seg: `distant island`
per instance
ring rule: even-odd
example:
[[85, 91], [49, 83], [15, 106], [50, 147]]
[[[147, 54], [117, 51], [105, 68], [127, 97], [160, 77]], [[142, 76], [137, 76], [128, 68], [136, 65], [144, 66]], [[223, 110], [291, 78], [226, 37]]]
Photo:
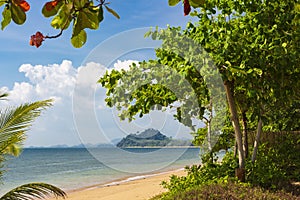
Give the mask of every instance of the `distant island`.
[[153, 147], [172, 146], [192, 146], [191, 141], [189, 140], [185, 140], [173, 139], [170, 137], [168, 137], [160, 132], [160, 131], [150, 128], [138, 134], [130, 134], [124, 138], [118, 143], [117, 142], [117, 147], [121, 148], [136, 147]]

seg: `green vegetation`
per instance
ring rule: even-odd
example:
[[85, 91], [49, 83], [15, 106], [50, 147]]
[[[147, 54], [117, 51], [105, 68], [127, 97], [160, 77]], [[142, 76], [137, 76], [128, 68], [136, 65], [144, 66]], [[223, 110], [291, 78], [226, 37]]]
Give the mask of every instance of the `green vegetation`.
[[[245, 181], [247, 168], [246, 163], [250, 160], [255, 163], [262, 132], [266, 131], [273, 132], [298, 130], [296, 121], [285, 112], [292, 108], [291, 114], [296, 116], [300, 113], [297, 107], [299, 103], [299, 64], [300, 60], [299, 51], [300, 38], [298, 28], [300, 24], [300, 10], [296, 0], [280, 1], [276, 0], [259, 2], [237, 1], [216, 2], [212, 0], [205, 3], [198, 12], [192, 14], [200, 20], [196, 24], [188, 23], [186, 29], [183, 30], [179, 27], [169, 27], [163, 30], [153, 30], [146, 34], [152, 38], [162, 40], [162, 47], [155, 50], [158, 59], [140, 62], [138, 66], [133, 64], [129, 70], [107, 72], [99, 81], [107, 90], [107, 96], [106, 101], [108, 106], [114, 106], [121, 111], [120, 118], [132, 120], [137, 116], [141, 117], [154, 109], [162, 110], [176, 108], [175, 118], [183, 124], [191, 128], [195, 137], [204, 131], [195, 130], [191, 119], [203, 119], [212, 109], [207, 105], [211, 105], [215, 108], [219, 107], [219, 101], [215, 99], [217, 95], [223, 96], [222, 91], [212, 91], [207, 85], [214, 77], [210, 76], [213, 72], [212, 59], [221, 76], [226, 96], [228, 109], [232, 125], [225, 125], [221, 130], [233, 130], [238, 158], [238, 166], [236, 170], [239, 180]], [[258, 130], [252, 142], [253, 146], [252, 156], [249, 155], [249, 133]], [[231, 144], [229, 133], [221, 131], [229, 136], [226, 142]], [[215, 127], [206, 125], [207, 130]]]
[[[52, 39], [60, 37], [64, 31], [71, 27], [72, 30], [71, 43], [76, 49], [81, 47], [87, 42], [87, 34], [85, 29], [97, 30], [104, 18], [104, 9], [118, 19], [120, 19], [119, 14], [107, 5], [111, 4], [105, 0], [50, 0], [41, 8], [42, 14], [45, 18], [53, 17], [50, 24], [52, 28], [60, 30], [58, 34], [52, 36], [44, 35], [39, 31], [32, 35], [30, 41], [30, 45], [38, 47], [42, 45], [42, 42], [46, 39]], [[26, 13], [31, 9], [31, 7], [27, 0], [4, 0], [0, 2], [0, 8], [3, 7], [2, 15], [1, 28], [3, 31], [12, 21], [18, 25], [23, 25], [27, 19]], [[174, 6], [180, 2], [183, 1], [184, 7], [184, 14], [187, 15], [191, 12], [191, 7], [196, 8], [203, 5], [204, 1], [200, 0], [169, 0], [169, 5]]]
[[255, 187], [252, 187], [246, 184], [240, 184], [232, 182], [227, 183], [210, 183], [201, 187], [194, 187], [194, 188], [184, 192], [180, 192], [167, 196], [164, 194], [159, 195], [150, 199], [151, 200], [196, 200], [222, 200], [226, 199], [235, 200], [256, 200], [260, 199], [271, 200], [294, 200], [298, 198], [287, 193], [280, 191], [272, 192]]
[[[259, 148], [259, 155], [254, 165], [251, 161], [246, 162], [247, 167], [246, 178], [247, 182], [247, 186], [255, 186], [260, 188], [264, 191], [269, 190], [273, 192], [276, 190], [283, 190], [288, 192], [294, 194], [293, 198], [300, 195], [300, 186], [292, 183], [300, 181], [300, 135], [286, 134], [277, 133], [272, 135], [272, 141], [265, 141]], [[228, 152], [223, 159], [221, 163], [212, 163], [208, 162], [203, 164], [204, 165], [196, 166], [186, 167], [187, 172], [187, 176], [182, 177], [174, 176], [171, 177], [169, 182], [162, 182], [163, 186], [168, 189], [169, 192], [163, 195], [168, 199], [171, 196], [179, 194], [183, 192], [192, 190], [196, 188], [201, 191], [208, 185], [214, 186], [214, 184], [224, 186], [228, 184], [234, 183], [234, 185], [243, 187], [245, 185], [234, 178], [235, 170], [238, 164], [237, 159], [232, 152]]]
[[164, 135], [157, 130], [153, 129], [148, 129], [139, 134], [130, 134], [121, 140], [117, 145], [117, 147], [123, 148], [130, 147], [153, 147], [172, 146], [190, 146], [191, 142], [187, 140], [178, 140], [170, 138]]
[[[268, 0], [264, 1], [230, 0], [223, 1], [207, 0], [203, 4], [199, 4], [200, 9], [196, 10], [191, 14], [199, 20], [195, 23], [188, 23], [185, 29], [178, 27], [168, 27], [162, 30], [157, 28], [148, 32], [145, 36], [150, 36], [155, 40], [162, 40], [162, 46], [156, 50], [156, 59], [133, 64], [129, 70], [109, 71], [98, 82], [107, 89], [106, 104], [111, 107], [115, 106], [120, 112], [120, 118], [132, 120], [147, 114], [152, 110], [160, 110], [173, 109], [174, 118], [184, 125], [191, 128], [191, 134], [195, 137], [194, 144], [198, 145], [207, 144], [208, 153], [202, 156], [202, 166], [194, 166], [187, 169], [189, 174], [185, 177], [171, 177], [170, 182], [162, 184], [170, 191], [164, 197], [183, 196], [205, 191], [204, 187], [215, 187], [217, 192], [227, 188], [226, 183], [233, 184], [234, 188], [240, 186], [243, 194], [238, 191], [232, 196], [218, 196], [210, 199], [240, 198], [251, 190], [259, 194], [248, 199], [272, 199], [272, 195], [276, 194], [266, 192], [266, 197], [259, 191], [284, 189], [291, 192], [295, 195], [299, 195], [299, 189], [292, 181], [299, 181], [299, 134], [300, 72], [299, 68], [300, 58], [300, 5], [298, 0]], [[221, 163], [216, 163], [215, 153], [221, 149], [230, 150]], [[199, 119], [205, 122], [206, 127], [195, 130], [193, 119]], [[221, 100], [225, 95], [226, 101], [226, 109], [222, 105]], [[221, 85], [218, 80], [215, 74], [219, 74], [221, 78]], [[211, 84], [220, 89], [211, 89]], [[250, 185], [245, 187], [241, 182], [245, 182]], [[172, 5], [178, 1], [170, 1]], [[278, 194], [277, 199], [283, 198]]]
[[[39, 47], [45, 39], [51, 39], [60, 37], [65, 30], [69, 28], [72, 23], [72, 33], [71, 40], [71, 44], [76, 48], [80, 48], [85, 44], [87, 39], [87, 35], [85, 29], [90, 29], [95, 30], [99, 28], [99, 24], [103, 21], [104, 17], [104, 8], [110, 13], [119, 19], [120, 17], [114, 10], [108, 7], [109, 3], [104, 0], [99, 1], [85, 0], [64, 1], [62, 0], [51, 0], [53, 1], [46, 2], [41, 10], [42, 10], [42, 15], [46, 18], [54, 17], [51, 22], [51, 26], [55, 29], [61, 30], [57, 35], [49, 36], [44, 36], [41, 32], [37, 32], [37, 33], [31, 36], [30, 45], [34, 46]], [[26, 12], [30, 10], [30, 5], [27, 1], [23, 0], [9, 0], [5, 1], [1, 1], [0, 6], [4, 6], [2, 14], [3, 18], [1, 24], [2, 31], [12, 21], [17, 24], [20, 25], [24, 24], [26, 20]]]
[[[20, 152], [22, 143], [26, 138], [25, 134], [28, 130], [32, 124], [35, 119], [40, 115], [42, 110], [52, 105], [52, 100], [46, 100], [44, 101], [36, 101], [38, 102], [24, 104], [17, 107], [11, 107], [4, 109], [0, 110], [0, 184], [2, 184], [3, 168], [4, 164], [3, 162], [7, 159], [7, 155], [19, 156]], [[66, 196], [65, 192], [58, 188], [52, 185], [44, 183], [30, 183], [18, 187], [8, 192], [1, 197], [0, 196], [0, 200], [19, 200], [42, 199], [46, 198], [51, 195], [53, 195], [56, 197], [61, 197], [65, 198]], [[2, 100], [8, 96], [7, 94], [1, 94], [0, 99]]]
[[[174, 118], [184, 125], [191, 128], [191, 134], [195, 137], [194, 144], [200, 145], [207, 144], [208, 154], [201, 157], [203, 165], [189, 167], [187, 177], [171, 177], [170, 181], [162, 184], [170, 191], [159, 198], [184, 199], [192, 198], [215, 199], [282, 199], [296, 198], [279, 192], [275, 193], [265, 191], [283, 189], [299, 196], [299, 187], [292, 185], [293, 181], [299, 182], [300, 173], [299, 160], [299, 146], [300, 140], [298, 135], [300, 114], [300, 68], [300, 5], [298, 0], [267, 0], [261, 1], [239, 0], [168, 0], [170, 7], [183, 2], [185, 14], [189, 14], [192, 7], [197, 8], [191, 15], [197, 19], [198, 23], [188, 23], [185, 29], [178, 27], [168, 27], [163, 30], [155, 29], [146, 34], [156, 40], [162, 40], [162, 46], [156, 50], [156, 59], [133, 64], [128, 71], [108, 71], [98, 82], [107, 89], [106, 103], [110, 107], [115, 106], [120, 112], [120, 119], [133, 120], [137, 117], [142, 117], [155, 109], [163, 111], [167, 109], [174, 111]], [[54, 36], [44, 36], [40, 31], [31, 37], [31, 45], [40, 46], [44, 39], [58, 37], [73, 23], [71, 41], [74, 47], [81, 47], [87, 40], [85, 29], [98, 29], [103, 19], [103, 7], [119, 19], [118, 13], [108, 7], [106, 2], [102, 0], [95, 4], [90, 0], [68, 1], [54, 0], [46, 3], [42, 10], [44, 17], [54, 17], [50, 26], [61, 31]], [[10, 0], [1, 2], [0, 6], [5, 6], [2, 14], [3, 18], [1, 25], [3, 30], [12, 20], [17, 24], [23, 24], [27, 18], [25, 12], [31, 8], [26, 1]], [[216, 163], [215, 153], [221, 149], [230, 150], [221, 163]], [[195, 130], [194, 119], [204, 120], [206, 127]], [[17, 150], [14, 145], [9, 145], [2, 149], [2, 155]], [[136, 136], [130, 135], [131, 142], [123, 145], [139, 144]], [[226, 97], [226, 106], [221, 101], [222, 97]], [[215, 90], [208, 86], [212, 85], [221, 89]], [[221, 78], [221, 85], [217, 77], [218, 73]], [[18, 134], [16, 139], [23, 139]], [[7, 142], [5, 137], [0, 142]], [[158, 141], [163, 141], [167, 138], [162, 138]]]

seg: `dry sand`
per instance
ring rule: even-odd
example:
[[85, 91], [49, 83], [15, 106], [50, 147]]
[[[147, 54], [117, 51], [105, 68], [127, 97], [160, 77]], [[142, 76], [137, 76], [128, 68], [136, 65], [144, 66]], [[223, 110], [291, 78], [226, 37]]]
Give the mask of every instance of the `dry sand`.
[[69, 192], [67, 200], [145, 200], [150, 198], [165, 191], [165, 189], [160, 185], [163, 180], [167, 181], [172, 174], [182, 176], [186, 173], [182, 170], [176, 170], [155, 175], [151, 175], [144, 178], [130, 181], [126, 182], [122, 182], [118, 184], [113, 184], [109, 186], [102, 185], [75, 191]]

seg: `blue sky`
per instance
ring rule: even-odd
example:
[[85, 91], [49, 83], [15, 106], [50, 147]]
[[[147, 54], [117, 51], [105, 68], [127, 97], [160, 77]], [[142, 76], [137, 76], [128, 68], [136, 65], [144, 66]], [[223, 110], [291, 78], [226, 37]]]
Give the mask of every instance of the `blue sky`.
[[40, 31], [45, 34], [54, 35], [58, 33], [58, 30], [51, 29], [50, 24], [51, 19], [44, 18], [41, 13], [41, 7], [47, 1], [28, 1], [31, 5], [31, 10], [27, 12], [27, 20], [24, 25], [20, 26], [11, 23], [4, 31], [0, 32], [0, 38], [1, 46], [0, 48], [2, 77], [0, 81], [0, 85], [6, 85], [11, 87], [15, 81], [23, 79], [23, 75], [18, 73], [18, 69], [20, 65], [26, 63], [46, 65], [52, 63], [58, 63], [65, 59], [71, 60], [75, 66], [79, 66], [85, 57], [93, 48], [106, 39], [120, 32], [135, 28], [148, 27], [154, 26], [164, 27], [168, 24], [176, 26], [184, 26], [190, 18], [183, 16], [183, 9], [181, 5], [174, 7], [169, 7], [167, 0], [153, 0], [149, 1], [143, 0], [111, 0], [110, 7], [117, 11], [122, 18], [118, 20], [110, 14], [105, 11], [105, 20], [100, 24], [100, 28], [94, 32], [94, 30], [88, 31], [88, 40], [85, 46], [79, 49], [73, 48], [70, 43], [71, 32], [66, 30], [61, 38], [45, 41], [41, 47], [37, 49], [29, 45], [29, 37], [37, 31]]
[[[29, 45], [29, 37], [37, 31], [41, 31], [44, 34], [54, 35], [59, 32], [50, 27], [50, 19], [46, 19], [42, 16], [41, 11], [42, 5], [47, 1], [35, 1], [27, 0], [31, 5], [31, 9], [27, 14], [27, 20], [25, 24], [21, 26], [11, 23], [4, 31], [0, 32], [0, 55], [1, 60], [0, 64], [1, 70], [0, 88], [3, 88], [11, 93], [11, 99], [10, 103], [20, 103], [54, 97], [56, 101], [55, 105], [44, 113], [44, 114], [34, 125], [28, 135], [25, 146], [47, 146], [61, 144], [75, 145], [81, 142], [97, 143], [102, 141], [89, 140], [84, 138], [79, 134], [73, 119], [74, 115], [74, 110], [72, 110], [72, 101], [74, 101], [72, 94], [76, 80], [81, 75], [86, 82], [97, 81], [87, 75], [92, 73], [101, 75], [109, 66], [104, 66], [96, 64], [88, 66], [86, 60], [95, 54], [95, 48], [98, 53], [112, 55], [116, 52], [110, 52], [115, 48], [126, 48], [126, 43], [121, 43], [117, 40], [113, 39], [123, 32], [138, 28], [145, 28], [158, 26], [164, 28], [168, 23], [172, 26], [184, 26], [192, 18], [183, 16], [183, 9], [181, 4], [174, 7], [168, 7], [168, 0], [153, 0], [149, 1], [145, 0], [111, 0], [110, 7], [117, 11], [121, 17], [120, 21], [105, 11], [104, 21], [100, 25], [99, 30], [93, 31], [87, 31], [88, 35], [88, 41], [82, 48], [78, 49], [73, 48], [70, 42], [71, 34], [69, 30], [64, 32], [61, 38], [50, 40], [46, 40], [40, 48], [36, 48]], [[120, 134], [113, 134], [118, 132], [114, 129], [117, 118], [111, 118], [105, 113], [109, 112], [112, 113], [111, 110], [103, 110], [95, 113], [98, 123], [94, 125], [96, 129], [104, 126], [105, 132], [110, 132], [112, 136], [108, 136], [108, 140], [123, 136]], [[155, 113], [152, 119], [147, 118], [143, 119], [138, 122], [143, 128], [143, 123], [147, 124], [147, 120], [159, 119], [162, 118], [169, 122], [154, 128], [180, 130], [179, 125], [174, 125], [169, 116], [156, 114]], [[144, 59], [152, 53], [150, 48], [146, 52], [136, 52], [114, 58], [117, 60], [136, 60], [139, 54], [141, 54], [139, 58]], [[112, 48], [101, 49], [101, 45], [105, 41], [109, 41]], [[94, 95], [98, 98], [103, 100], [104, 96], [104, 91], [99, 91]], [[129, 41], [135, 41], [135, 35], [126, 35]], [[91, 128], [83, 131], [98, 132]], [[95, 107], [99, 108], [104, 106], [96, 103]], [[85, 77], [87, 67], [90, 70]], [[125, 128], [118, 128], [120, 133]], [[120, 63], [115, 66], [121, 66], [124, 64]], [[102, 138], [104, 143], [106, 138]]]

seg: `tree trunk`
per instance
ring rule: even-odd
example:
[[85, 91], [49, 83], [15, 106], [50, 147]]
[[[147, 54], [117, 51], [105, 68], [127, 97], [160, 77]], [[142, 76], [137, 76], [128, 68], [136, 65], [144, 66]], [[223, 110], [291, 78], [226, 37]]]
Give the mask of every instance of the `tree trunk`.
[[260, 116], [257, 128], [257, 132], [256, 137], [254, 142], [254, 146], [253, 150], [252, 159], [251, 158], [252, 163], [254, 163], [256, 159], [258, 149], [260, 137], [261, 137], [262, 129], [262, 123], [263, 125], [262, 120]]
[[[240, 172], [243, 172], [245, 168], [245, 159], [243, 147], [242, 138], [241, 128], [240, 128], [237, 110], [236, 105], [234, 99], [232, 86], [233, 86], [232, 82], [227, 81], [223, 84], [225, 85], [225, 89], [231, 115], [233, 127], [234, 127], [235, 134], [235, 138], [237, 143], [238, 154], [239, 162], [239, 167], [238, 171]], [[245, 178], [244, 175], [246, 174], [244, 173], [237, 173], [242, 176], [238, 176], [238, 177], [242, 182]]]
[[211, 121], [207, 122], [207, 131], [208, 131], [207, 133], [208, 147], [210, 153], [212, 151], [211, 136], [211, 122], [209, 122]]
[[212, 99], [210, 98], [209, 108], [208, 108], [210, 115], [207, 122], [208, 134], [207, 133], [208, 141], [208, 148], [211, 153], [212, 149], [212, 132], [211, 134], [212, 130], [212, 126], [211, 128], [212, 124], [211, 123], [213, 114], [212, 111], [213, 113], [212, 108]]
[[234, 149], [234, 158], [238, 157], [237, 156], [237, 142], [235, 142]]
[[247, 119], [246, 112], [243, 111], [242, 114], [242, 118], [243, 134], [243, 148], [245, 156], [245, 158], [247, 158], [249, 153], [248, 137], [247, 124]]

